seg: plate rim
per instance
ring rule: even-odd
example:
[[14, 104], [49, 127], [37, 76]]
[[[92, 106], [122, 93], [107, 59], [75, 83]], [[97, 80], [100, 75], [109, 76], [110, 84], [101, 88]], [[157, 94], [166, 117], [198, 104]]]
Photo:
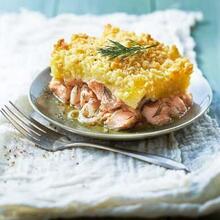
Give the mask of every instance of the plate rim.
[[28, 96], [29, 104], [30, 102], [32, 108], [45, 119], [55, 125], [59, 127], [72, 133], [88, 137], [93, 138], [108, 140], [122, 141], [131, 140], [137, 140], [144, 139], [152, 137], [156, 137], [162, 135], [171, 133], [185, 127], [189, 125], [193, 122], [199, 119], [208, 109], [212, 102], [213, 98], [213, 93], [210, 85], [207, 79], [202, 75], [200, 76], [204, 81], [207, 85], [207, 87], [209, 91], [209, 101], [207, 105], [207, 106], [194, 117], [187, 121], [183, 123], [170, 128], [166, 128], [158, 131], [147, 132], [141, 133], [134, 133], [120, 134], [98, 133], [87, 131], [81, 131], [80, 129], [72, 128], [68, 126], [64, 125], [59, 122], [54, 120], [47, 116], [37, 108], [37, 107], [33, 102], [31, 96], [31, 91], [33, 84], [38, 77], [44, 72], [49, 71], [51, 70], [49, 66], [48, 66], [39, 73], [33, 80], [29, 88]]

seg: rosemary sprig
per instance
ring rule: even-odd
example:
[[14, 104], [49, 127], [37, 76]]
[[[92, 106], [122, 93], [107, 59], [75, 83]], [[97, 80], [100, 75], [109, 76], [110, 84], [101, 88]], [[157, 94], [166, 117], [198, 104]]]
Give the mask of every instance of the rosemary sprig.
[[124, 58], [129, 57], [127, 56], [132, 56], [139, 53], [144, 51], [150, 48], [154, 47], [158, 45], [158, 43], [153, 44], [148, 46], [143, 46], [136, 43], [138, 42], [132, 41], [131, 42], [132, 47], [127, 47], [118, 42], [112, 40], [108, 40], [111, 42], [111, 45], [107, 46], [104, 48], [99, 48], [98, 51], [103, 56], [107, 56], [111, 59], [113, 59], [117, 57]]

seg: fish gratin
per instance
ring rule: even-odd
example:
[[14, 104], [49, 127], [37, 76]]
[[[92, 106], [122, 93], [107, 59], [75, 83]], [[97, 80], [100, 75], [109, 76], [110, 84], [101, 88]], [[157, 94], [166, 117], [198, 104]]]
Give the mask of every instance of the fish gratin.
[[148, 34], [144, 34], [138, 35], [133, 32], [124, 31], [118, 28], [110, 25], [106, 25], [103, 33], [100, 38], [89, 36], [85, 34], [74, 34], [68, 44], [62, 39], [55, 44], [51, 59], [51, 69], [52, 79], [49, 85], [50, 89], [59, 100], [68, 105], [71, 105], [74, 109], [69, 115], [83, 123], [94, 125], [99, 124], [111, 129], [119, 130], [132, 128], [142, 124], [162, 125], [170, 123], [175, 119], [184, 116], [192, 105], [192, 97], [187, 91], [190, 81], [190, 77], [193, 70], [193, 66], [188, 59], [180, 55], [176, 45], [168, 46], [154, 39]]

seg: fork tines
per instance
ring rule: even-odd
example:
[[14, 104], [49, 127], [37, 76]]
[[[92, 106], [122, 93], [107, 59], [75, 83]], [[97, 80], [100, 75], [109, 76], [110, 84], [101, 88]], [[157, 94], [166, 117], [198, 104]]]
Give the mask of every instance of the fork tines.
[[0, 110], [2, 114], [15, 128], [17, 130], [22, 134], [28, 139], [36, 144], [37, 144], [40, 139], [38, 138], [44, 133], [46, 133], [46, 131], [39, 126], [34, 119], [28, 117], [23, 113], [10, 101], [9, 104], [9, 106], [6, 105]]
[[9, 105], [4, 105], [4, 107], [0, 109], [0, 111], [5, 118], [13, 125], [16, 130], [17, 130], [22, 134], [29, 140], [33, 142], [35, 144], [39, 144], [40, 138], [43, 135], [47, 134], [48, 132], [52, 132], [52, 131], [41, 124], [34, 119], [27, 116], [21, 111], [10, 101], [9, 100]]
[[26, 115], [17, 107], [10, 101], [9, 100], [9, 104], [0, 109], [0, 111], [5, 118], [14, 126], [14, 128], [22, 134], [29, 140], [37, 146], [45, 150], [51, 151], [55, 151], [57, 149], [52, 145], [55, 143], [60, 143], [64, 144], [68, 142], [69, 142], [69, 138], [67, 136], [47, 127], [37, 121], [33, 118]]

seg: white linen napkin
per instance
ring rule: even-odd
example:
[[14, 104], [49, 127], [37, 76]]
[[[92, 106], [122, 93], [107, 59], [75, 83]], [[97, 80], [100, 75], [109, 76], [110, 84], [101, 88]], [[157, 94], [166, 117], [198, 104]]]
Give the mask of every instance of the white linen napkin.
[[[189, 174], [179, 171], [168, 170], [117, 154], [92, 149], [80, 148], [53, 153], [46, 152], [36, 148], [26, 140], [6, 121], [1, 117], [0, 126], [0, 216], [10, 219], [18, 219], [24, 216], [38, 217], [85, 216], [138, 216], [147, 217], [169, 215], [180, 215], [193, 216], [209, 213], [220, 208], [220, 129], [216, 121], [207, 114], [190, 126], [172, 134], [150, 139], [135, 142], [133, 147], [148, 152], [165, 155], [178, 161], [184, 162], [193, 172]], [[21, 13], [0, 15], [0, 106], [10, 100], [14, 100], [27, 113], [31, 111], [27, 98], [28, 89], [31, 82], [38, 73], [49, 64], [50, 53], [53, 45], [56, 40], [63, 37], [69, 39], [73, 32], [84, 32], [94, 35], [99, 35], [102, 31], [104, 24], [111, 23], [126, 29], [138, 32], [149, 32], [154, 37], [169, 44], [174, 43], [178, 46], [182, 53], [189, 57], [196, 65], [194, 48], [195, 43], [191, 35], [191, 27], [203, 18], [200, 13], [169, 10], [157, 12], [147, 15], [136, 16], [123, 14], [114, 14], [101, 16], [87, 15], [81, 16], [66, 14], [51, 18], [47, 18], [37, 12], [23, 11]]]

